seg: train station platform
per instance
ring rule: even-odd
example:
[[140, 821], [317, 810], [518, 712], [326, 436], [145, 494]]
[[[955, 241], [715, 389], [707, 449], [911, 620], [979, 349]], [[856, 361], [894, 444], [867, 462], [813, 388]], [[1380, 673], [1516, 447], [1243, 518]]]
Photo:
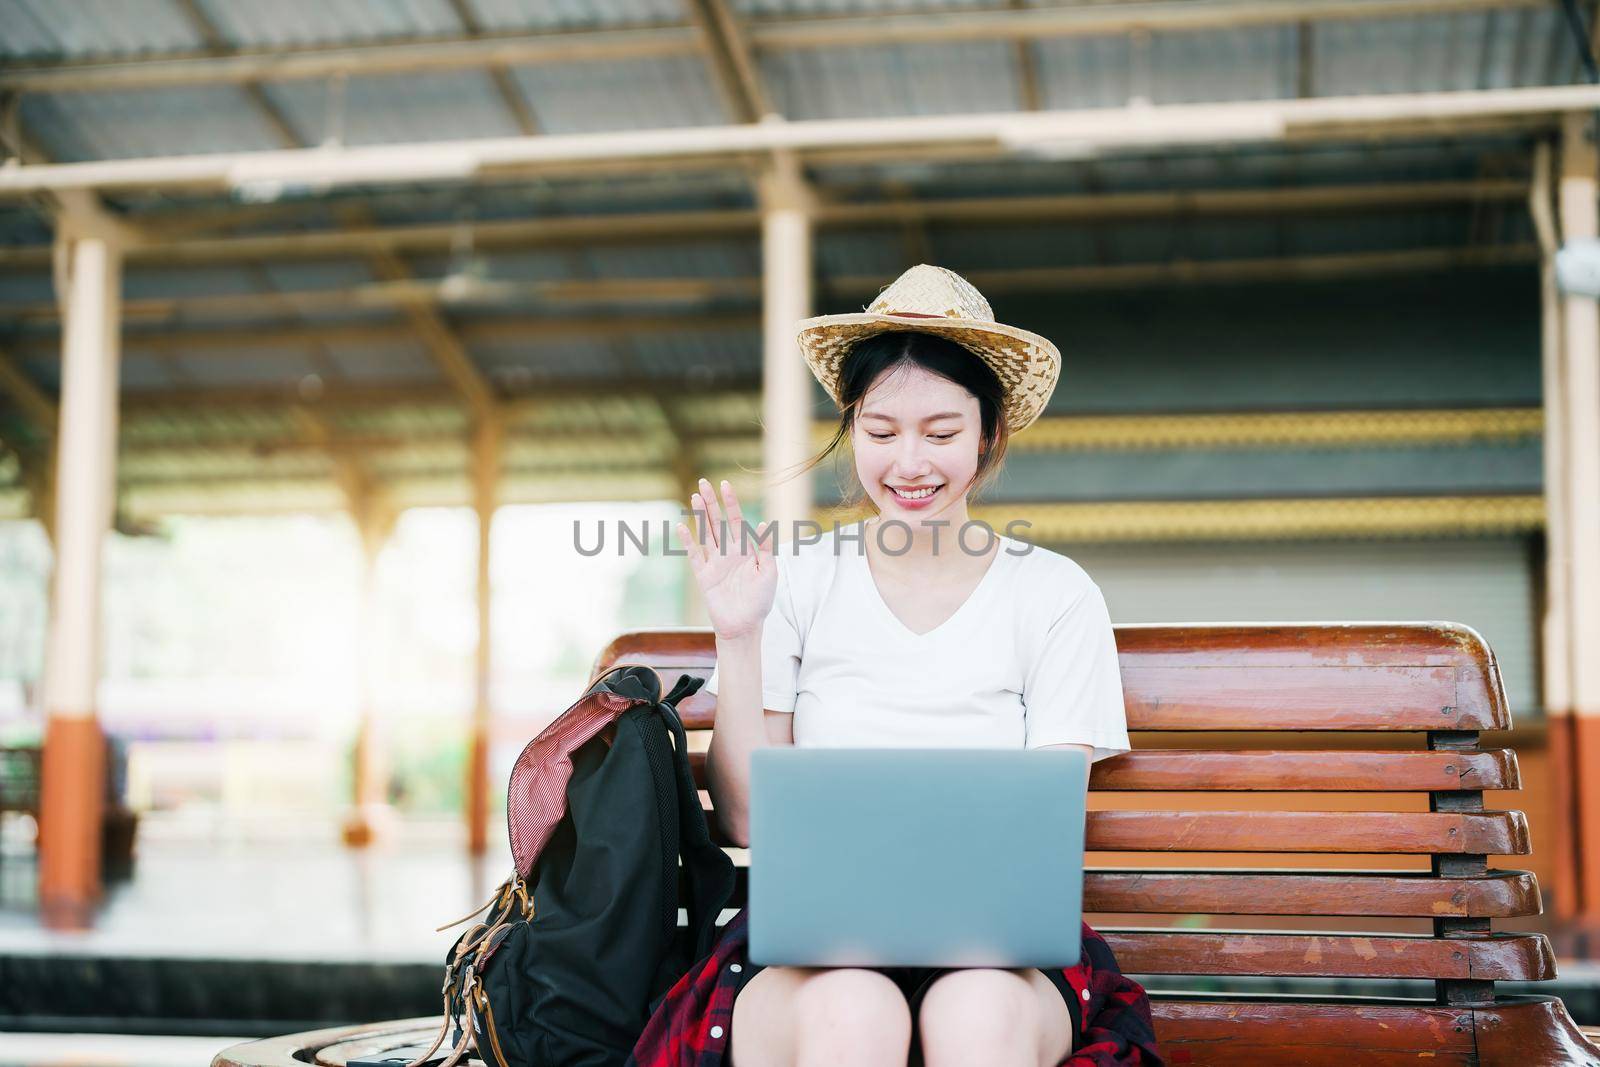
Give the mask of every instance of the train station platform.
[[[498, 839], [481, 861], [466, 857], [455, 821], [400, 823], [393, 835], [362, 851], [341, 845], [337, 823], [267, 821], [249, 824], [157, 815], [143, 819], [132, 878], [110, 885], [95, 928], [77, 933], [45, 929], [34, 916], [34, 857], [10, 840], [0, 861], [0, 1067], [58, 1067], [86, 1063], [115, 1067], [170, 1067], [206, 1063], [210, 1053], [243, 1039], [381, 1019], [427, 1015], [436, 1011], [440, 961], [461, 930], [436, 931], [486, 901], [511, 868], [509, 849]], [[1557, 947], [1561, 977], [1539, 991], [1561, 995], [1580, 1025], [1600, 1025], [1600, 963], [1586, 954], [1600, 939], [1580, 930], [1546, 928]], [[1148, 988], [1248, 992], [1354, 993], [1431, 998], [1431, 982], [1180, 978], [1150, 977]]]

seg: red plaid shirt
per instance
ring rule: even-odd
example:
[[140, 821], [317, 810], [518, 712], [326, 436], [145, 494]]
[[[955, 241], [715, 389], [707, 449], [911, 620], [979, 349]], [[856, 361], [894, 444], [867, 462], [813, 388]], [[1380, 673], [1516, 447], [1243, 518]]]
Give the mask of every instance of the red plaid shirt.
[[[729, 1043], [734, 1000], [742, 981], [742, 972], [748, 968], [746, 914], [742, 910], [729, 922], [709, 955], [690, 968], [658, 1004], [628, 1062], [629, 1067], [722, 1067]], [[1084, 923], [1082, 934], [1083, 953], [1079, 964], [1062, 972], [1082, 1001], [1082, 1026], [1073, 1053], [1057, 1067], [1161, 1067], [1163, 1061], [1158, 1052], [1148, 996], [1139, 984], [1123, 976], [1105, 940]]]

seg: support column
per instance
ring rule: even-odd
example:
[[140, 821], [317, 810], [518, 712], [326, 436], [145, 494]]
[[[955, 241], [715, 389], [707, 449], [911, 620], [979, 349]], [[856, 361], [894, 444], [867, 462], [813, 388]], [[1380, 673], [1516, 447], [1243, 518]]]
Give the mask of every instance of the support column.
[[380, 508], [370, 498], [359, 501], [352, 511], [361, 538], [363, 557], [358, 646], [360, 707], [353, 764], [353, 806], [341, 829], [345, 845], [362, 848], [385, 834], [394, 818], [388, 802], [388, 765], [381, 721], [377, 713], [377, 681], [381, 673], [379, 650], [378, 558], [392, 531], [396, 515]]
[[[693, 521], [686, 518], [691, 497], [698, 490], [699, 456], [689, 456], [690, 445], [679, 445], [679, 458], [674, 465], [675, 482], [678, 486], [673, 521]], [[682, 614], [683, 626], [708, 626], [709, 622], [702, 593], [689, 568], [685, 565], [680, 571], [683, 583]], [[675, 536], [667, 534], [666, 545], [676, 547]], [[708, 472], [706, 477], [715, 477]]]
[[[1563, 394], [1565, 494], [1562, 505], [1567, 518], [1570, 696], [1574, 728], [1576, 805], [1580, 837], [1580, 893], [1584, 914], [1600, 917], [1600, 658], [1593, 651], [1600, 648], [1600, 303], [1587, 296], [1562, 297], [1562, 325], [1565, 341]], [[1586, 113], [1571, 113], [1563, 119], [1563, 155], [1559, 196], [1563, 240], [1570, 241], [1600, 236], [1600, 214], [1596, 184], [1597, 157]]]
[[1540, 246], [1541, 368], [1544, 428], [1542, 445], [1545, 512], [1544, 583], [1541, 628], [1541, 690], [1547, 717], [1547, 753], [1554, 825], [1549, 828], [1555, 877], [1545, 893], [1552, 911], [1564, 919], [1580, 914], [1579, 863], [1580, 838], [1576, 817], [1576, 771], [1571, 698], [1570, 543], [1566, 503], [1567, 487], [1563, 309], [1553, 262], [1560, 243], [1554, 216], [1555, 162], [1551, 143], [1542, 140], [1536, 147], [1529, 207]]
[[466, 808], [469, 850], [474, 855], [482, 855], [487, 850], [489, 797], [488, 772], [491, 729], [492, 623], [491, 549], [493, 518], [498, 502], [503, 426], [498, 416], [481, 415], [476, 428], [474, 439], [474, 504], [478, 522], [477, 594], [478, 626], [475, 679], [475, 698], [470, 737]]
[[810, 475], [794, 475], [795, 468], [810, 457], [811, 377], [795, 341], [795, 323], [812, 313], [812, 198], [796, 160], [781, 154], [761, 181], [763, 280], [763, 463], [766, 474], [765, 519], [779, 521], [781, 540], [788, 542], [795, 521], [809, 518], [813, 502]]
[[59, 247], [64, 311], [60, 416], [55, 477], [55, 567], [52, 584], [43, 695], [48, 720], [41, 771], [39, 893], [41, 919], [54, 928], [88, 927], [101, 890], [101, 838], [106, 785], [105, 744], [95, 713], [100, 666], [102, 547], [113, 513], [119, 361], [121, 274], [120, 248], [105, 236], [63, 238]]

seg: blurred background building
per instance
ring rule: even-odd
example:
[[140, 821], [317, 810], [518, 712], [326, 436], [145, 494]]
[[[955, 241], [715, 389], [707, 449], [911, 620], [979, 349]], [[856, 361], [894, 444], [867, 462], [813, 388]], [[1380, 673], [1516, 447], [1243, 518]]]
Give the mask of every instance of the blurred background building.
[[[1505, 802], [1528, 811], [1547, 908], [1578, 927], [1600, 908], [1600, 327], [1593, 299], [1560, 295], [1550, 265], [1561, 242], [1596, 236], [1592, 4], [1471, 0], [1350, 0], [1052, 3], [921, 0], [285, 0], [0, 0], [0, 771], [0, 951], [22, 975], [66, 951], [116, 985], [119, 968], [175, 950], [297, 962], [322, 945], [331, 964], [428, 960], [448, 942], [430, 928], [473, 905], [503, 873], [497, 791], [520, 745], [582, 689], [594, 653], [622, 628], [702, 623], [684, 565], [661, 542], [699, 476], [730, 479], [758, 515], [828, 517], [849, 473], [776, 481], [824, 441], [834, 414], [789, 341], [796, 318], [859, 308], [909, 265], [929, 261], [963, 273], [1012, 321], [1055, 339], [1066, 365], [1046, 417], [1020, 439], [979, 517], [1031, 522], [1030, 538], [1075, 557], [1103, 587], [1116, 621], [1451, 620], [1478, 627], [1500, 657], [1527, 788]], [[578, 552], [574, 533], [624, 521], [649, 534], [651, 552]], [[214, 1022], [217, 1033], [291, 1030], [299, 1015]], [[17, 998], [5, 1010], [38, 1023], [52, 1012]], [[341, 1002], [355, 1019], [383, 1001]]]

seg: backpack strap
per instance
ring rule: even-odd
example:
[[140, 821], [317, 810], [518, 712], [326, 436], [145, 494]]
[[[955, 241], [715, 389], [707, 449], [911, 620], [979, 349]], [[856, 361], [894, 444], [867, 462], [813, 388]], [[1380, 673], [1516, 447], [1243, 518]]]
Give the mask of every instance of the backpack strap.
[[671, 705], [675, 714], [677, 707], [682, 701], [701, 689], [705, 683], [705, 679], [681, 673], [677, 681], [666, 695], [660, 698], [661, 703]]
[[684, 904], [693, 944], [693, 958], [698, 959], [711, 949], [718, 934], [716, 919], [731, 897], [735, 886], [735, 871], [726, 854], [713, 843], [689, 762], [686, 733], [676, 709], [676, 702], [696, 692], [705, 680], [684, 673], [659, 705], [664, 720], [672, 734], [674, 763], [678, 784], [679, 847], [684, 869], [686, 894]]

